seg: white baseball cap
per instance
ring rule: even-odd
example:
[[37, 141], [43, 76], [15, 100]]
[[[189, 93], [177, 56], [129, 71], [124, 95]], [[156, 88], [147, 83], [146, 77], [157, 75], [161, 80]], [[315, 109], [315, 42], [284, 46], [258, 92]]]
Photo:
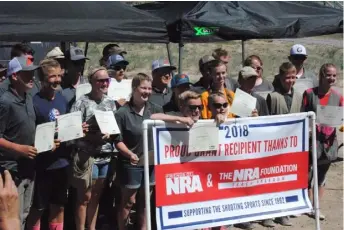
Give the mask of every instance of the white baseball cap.
[[306, 48], [303, 45], [299, 44], [294, 44], [296, 45], [293, 45], [290, 51], [290, 55], [302, 55], [307, 56]]
[[64, 59], [65, 58], [64, 54], [59, 47], [54, 47], [52, 50], [47, 53], [46, 58], [60, 59]]

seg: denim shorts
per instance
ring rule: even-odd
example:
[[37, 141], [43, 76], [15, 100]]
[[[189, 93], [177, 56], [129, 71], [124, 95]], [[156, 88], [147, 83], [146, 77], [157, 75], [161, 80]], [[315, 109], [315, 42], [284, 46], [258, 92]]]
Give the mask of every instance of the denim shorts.
[[107, 176], [108, 171], [109, 167], [109, 162], [103, 162], [101, 163], [95, 163], [93, 164], [92, 173], [92, 180], [101, 179], [105, 179]]
[[[122, 163], [120, 167], [119, 175], [120, 179], [120, 183], [122, 187], [123, 186], [128, 189], [138, 189], [142, 186], [144, 186], [144, 170], [143, 166], [136, 166], [125, 163]], [[155, 185], [155, 181], [154, 166], [150, 166], [149, 169], [150, 180], [149, 181], [151, 186]]]

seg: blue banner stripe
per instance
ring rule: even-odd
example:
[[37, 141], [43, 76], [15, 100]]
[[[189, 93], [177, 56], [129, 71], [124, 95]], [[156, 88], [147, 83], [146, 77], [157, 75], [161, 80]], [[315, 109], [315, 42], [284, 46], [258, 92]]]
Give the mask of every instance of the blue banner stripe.
[[293, 202], [297, 202], [298, 200], [298, 196], [296, 195], [292, 196], [285, 197], [286, 202], [288, 203]]
[[173, 212], [168, 212], [168, 218], [170, 219], [179, 218], [183, 216], [182, 211], [171, 211]]

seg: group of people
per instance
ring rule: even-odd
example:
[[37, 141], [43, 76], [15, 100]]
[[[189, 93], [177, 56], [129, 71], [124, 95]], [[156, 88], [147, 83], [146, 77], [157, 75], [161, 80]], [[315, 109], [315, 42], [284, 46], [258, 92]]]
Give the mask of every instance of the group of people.
[[[305, 68], [303, 64], [307, 58], [306, 48], [298, 44], [291, 48], [288, 62], [282, 63], [272, 83], [263, 78], [263, 62], [258, 55], [250, 55], [244, 62], [239, 72], [237, 81], [228, 76], [229, 53], [225, 49], [218, 48], [210, 55], [203, 56], [199, 61], [199, 70], [202, 75], [196, 83], [192, 84], [187, 74], [173, 74], [176, 69], [165, 59], [159, 59], [152, 62], [151, 76], [145, 73], [138, 73], [132, 79], [130, 98], [112, 99], [107, 95], [111, 80], [119, 82], [126, 78], [125, 73], [127, 67], [130, 63], [124, 58], [127, 52], [116, 44], [107, 44], [97, 67], [93, 67], [83, 76], [85, 64], [88, 59], [79, 47], [71, 47], [63, 53], [58, 46], [48, 52], [45, 59], [40, 61], [39, 66], [33, 64], [34, 60], [32, 48], [25, 44], [18, 44], [12, 47], [11, 60], [6, 67], [0, 67], [0, 150], [0, 167], [4, 181], [0, 176], [0, 201], [4, 191], [11, 191], [4, 194], [11, 197], [8, 202], [18, 196], [20, 208], [3, 218], [0, 211], [0, 229], [18, 229], [37, 230], [41, 229], [41, 221], [44, 210], [49, 209], [49, 230], [64, 230], [65, 209], [72, 187], [76, 197], [73, 201], [75, 230], [95, 230], [100, 202], [103, 198], [111, 208], [106, 213], [110, 219], [115, 219], [118, 230], [127, 229], [130, 222], [134, 222], [135, 229], [145, 229], [147, 221], [155, 221], [145, 219], [145, 204], [143, 163], [143, 139], [141, 126], [144, 120], [150, 119], [183, 124], [190, 127], [200, 119], [214, 119], [217, 124], [222, 124], [227, 118], [240, 117], [230, 112], [237, 88], [257, 99], [256, 106], [250, 116], [265, 116], [312, 111], [316, 112], [317, 105], [343, 106], [343, 96], [332, 88], [337, 78], [337, 70], [335, 64], [322, 64], [317, 77]], [[312, 184], [319, 183], [319, 197], [323, 197], [326, 174], [337, 155], [337, 146], [336, 129], [318, 124], [317, 128], [318, 172], [318, 181], [314, 182], [312, 175], [312, 167], [309, 165], [309, 195], [312, 200]], [[61, 143], [58, 139], [58, 116], [80, 110], [82, 117], [83, 138]], [[36, 125], [56, 121], [56, 134], [52, 150], [38, 154], [34, 144]], [[113, 135], [101, 133], [94, 116], [96, 110], [113, 112], [121, 134]], [[295, 91], [293, 87], [296, 81], [303, 78], [311, 79], [316, 85], [302, 93]], [[265, 227], [273, 227], [278, 223], [287, 226], [293, 225], [288, 216], [261, 221]], [[92, 88], [90, 92], [76, 99], [76, 86], [88, 82]], [[149, 167], [152, 196], [154, 196], [154, 166]], [[237, 226], [244, 229], [254, 229], [253, 223], [242, 223]], [[265, 99], [258, 93], [266, 91], [270, 92]], [[227, 229], [232, 226], [220, 226], [212, 229]], [[149, 141], [149, 150], [153, 151], [153, 143]], [[110, 195], [106, 197], [102, 196], [105, 192]], [[133, 208], [137, 212], [133, 216]]]

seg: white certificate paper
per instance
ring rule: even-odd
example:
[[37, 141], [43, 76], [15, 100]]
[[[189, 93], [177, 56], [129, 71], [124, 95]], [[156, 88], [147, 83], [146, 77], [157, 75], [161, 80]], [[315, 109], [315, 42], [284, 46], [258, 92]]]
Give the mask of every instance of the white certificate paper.
[[82, 122], [82, 116], [81, 111], [77, 111], [72, 113], [61, 115], [57, 117], [58, 127], [58, 139], [62, 142], [68, 141], [76, 139], [81, 138], [83, 137]]
[[44, 123], [37, 126], [36, 128], [35, 139], [35, 143], [34, 145], [38, 152], [39, 153], [48, 151], [53, 149], [54, 144], [55, 124], [55, 122], [47, 122], [49, 123]]
[[339, 106], [325, 106], [317, 105], [317, 117], [316, 122], [319, 124], [330, 126], [339, 126], [343, 125], [344, 121], [343, 120], [343, 107]]
[[194, 124], [189, 131], [189, 139], [188, 152], [192, 152], [207, 151], [217, 150], [219, 141], [219, 130], [215, 123], [213, 124]]
[[111, 80], [108, 91], [108, 96], [114, 100], [125, 99], [128, 101], [129, 101], [131, 92], [132, 91], [131, 89], [132, 79], [124, 79], [120, 82], [118, 82], [114, 79], [111, 79]]
[[295, 82], [294, 86], [293, 87], [295, 92], [297, 92], [301, 94], [303, 94], [307, 89], [315, 87], [314, 86], [314, 81], [311, 79], [297, 79]]
[[115, 118], [114, 113], [113, 111], [105, 111], [95, 110], [95, 117], [97, 121], [98, 125], [100, 129], [103, 134], [111, 134], [109, 135], [115, 134], [119, 134], [120, 132], [118, 125]]
[[257, 99], [249, 94], [243, 91], [238, 88], [235, 93], [234, 99], [231, 107], [230, 108], [230, 112], [238, 116], [243, 117], [249, 117], [252, 115], [252, 111], [256, 108], [256, 103]]
[[83, 83], [85, 84], [79, 84], [76, 88], [76, 100], [77, 100], [83, 95], [87, 94], [91, 92], [92, 88], [91, 84], [87, 83]]

